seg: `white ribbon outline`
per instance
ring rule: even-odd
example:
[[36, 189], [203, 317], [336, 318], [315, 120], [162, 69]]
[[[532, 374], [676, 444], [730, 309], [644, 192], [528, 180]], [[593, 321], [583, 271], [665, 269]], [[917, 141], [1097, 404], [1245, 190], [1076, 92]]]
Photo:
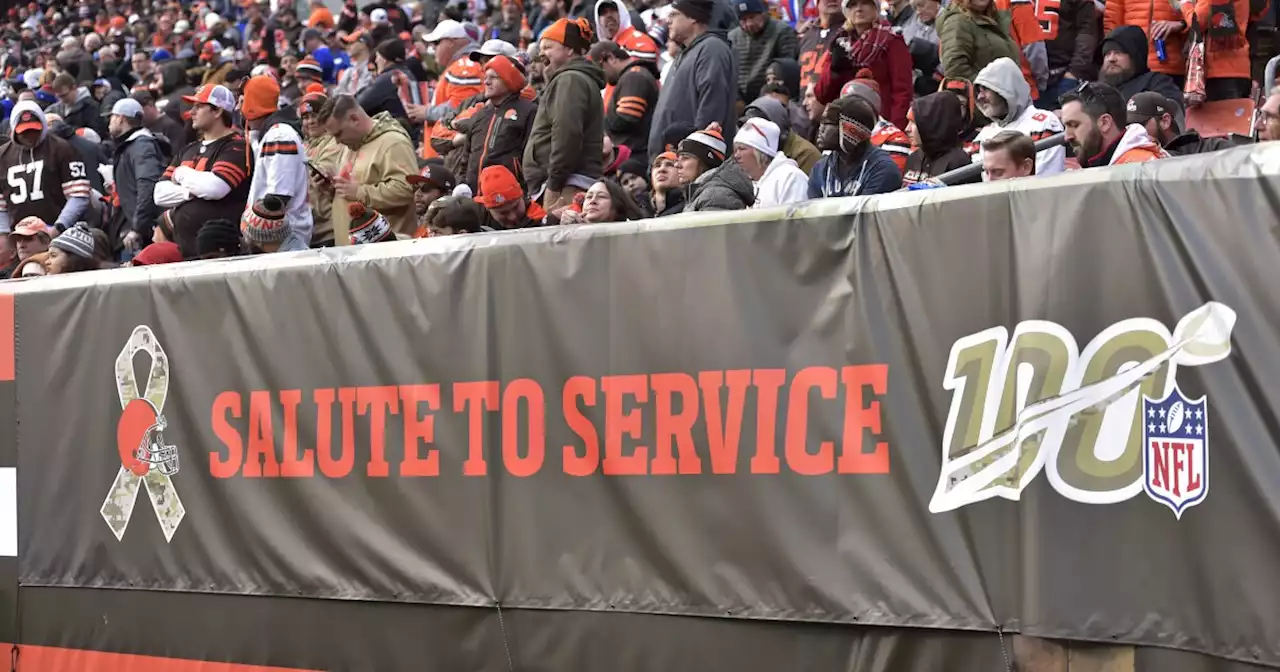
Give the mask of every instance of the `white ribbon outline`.
[[[153, 467], [143, 476], [138, 476], [122, 465], [99, 512], [120, 542], [123, 537], [131, 518], [140, 485], [144, 486], [161, 526], [166, 542], [170, 542], [186, 512], [170, 477]], [[167, 395], [169, 370], [167, 357], [150, 328], [140, 324], [133, 331], [116, 360], [115, 373], [117, 388], [122, 409], [140, 396], [133, 368], [133, 358], [139, 352], [145, 351], [151, 356], [151, 364], [146, 389], [141, 397], [148, 399], [161, 414]], [[118, 509], [118, 515], [109, 514], [113, 501]]]

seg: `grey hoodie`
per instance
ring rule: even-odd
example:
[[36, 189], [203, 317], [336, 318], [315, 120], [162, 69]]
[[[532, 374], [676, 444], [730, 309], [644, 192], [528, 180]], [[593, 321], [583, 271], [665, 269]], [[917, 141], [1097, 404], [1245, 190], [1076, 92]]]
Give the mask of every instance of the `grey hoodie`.
[[682, 212], [735, 210], [750, 208], [755, 200], [753, 182], [737, 163], [729, 161], [698, 176], [693, 183], [687, 186], [686, 204]]
[[982, 86], [1000, 95], [1008, 105], [1007, 113], [1003, 119], [991, 120], [1003, 125], [1007, 125], [1017, 119], [1031, 104], [1030, 88], [1017, 64], [1009, 58], [1001, 58], [993, 61], [983, 68], [974, 79], [975, 86]]

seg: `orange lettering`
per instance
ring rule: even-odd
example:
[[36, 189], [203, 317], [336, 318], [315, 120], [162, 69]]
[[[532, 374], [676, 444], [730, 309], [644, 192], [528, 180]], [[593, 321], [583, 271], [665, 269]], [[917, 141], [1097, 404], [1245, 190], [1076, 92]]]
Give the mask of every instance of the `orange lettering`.
[[[502, 440], [503, 460], [508, 472], [517, 477], [527, 477], [536, 474], [543, 464], [545, 453], [545, 402], [541, 387], [532, 379], [522, 378], [510, 382], [504, 391], [502, 405]], [[527, 408], [528, 418], [528, 454], [522, 458], [519, 449], [519, 403], [523, 399]]]
[[387, 414], [395, 415], [399, 413], [399, 400], [397, 386], [370, 386], [357, 388], [357, 403], [360, 414], [370, 416], [370, 457], [366, 471], [368, 477], [387, 477], [389, 473], [389, 465], [385, 458], [385, 433]]
[[249, 436], [247, 456], [242, 475], [247, 478], [255, 478], [259, 477], [276, 478], [280, 475], [279, 465], [275, 454], [271, 412], [271, 400], [269, 390], [251, 391], [249, 411]]
[[[726, 372], [716, 371], [704, 371], [699, 374], [699, 382], [702, 392], [708, 446], [713, 474], [732, 474], [736, 472], [746, 392], [751, 380], [751, 370], [731, 370]], [[726, 378], [729, 390], [726, 414], [721, 413], [720, 389]]]
[[584, 442], [580, 455], [572, 445], [564, 444], [562, 452], [564, 473], [575, 476], [588, 476], [594, 474], [600, 462], [598, 434], [595, 427], [580, 409], [577, 402], [580, 398], [586, 406], [594, 407], [596, 403], [596, 387], [594, 379], [584, 376], [574, 376], [567, 381], [563, 389], [563, 405], [566, 424]]
[[865, 387], [870, 387], [872, 394], [883, 395], [887, 392], [887, 378], [888, 364], [845, 366], [840, 373], [846, 396], [844, 428], [841, 452], [838, 462], [838, 472], [842, 474], [853, 474], [890, 473], [888, 442], [877, 441], [873, 451], [868, 453], [863, 452], [864, 431], [878, 438], [883, 428], [879, 402], [875, 400], [863, 406], [863, 392]]
[[605, 396], [606, 417], [605, 421], [606, 443], [602, 470], [605, 475], [645, 475], [648, 459], [648, 448], [642, 445], [636, 444], [631, 455], [623, 455], [623, 436], [639, 440], [641, 433], [642, 413], [639, 406], [623, 413], [624, 395], [632, 395], [638, 403], [643, 404], [648, 398], [647, 375], [604, 376], [601, 380], [601, 386]]
[[215, 436], [226, 446], [227, 456], [225, 460], [220, 458], [220, 451], [209, 452], [209, 473], [216, 478], [232, 478], [240, 471], [243, 458], [243, 446], [241, 437], [228, 420], [228, 416], [236, 418], [241, 418], [241, 397], [239, 393], [225, 390], [215, 398], [212, 409], [212, 423]]
[[304, 449], [300, 459], [298, 455], [298, 409], [302, 396], [301, 390], [283, 390], [278, 393], [283, 407], [283, 439], [281, 469], [281, 477], [300, 477], [309, 478], [314, 476], [314, 451], [310, 448]]
[[[434, 442], [434, 416], [429, 413], [439, 408], [439, 384], [429, 384], [427, 385], [406, 385], [398, 387], [404, 418], [404, 455], [399, 472], [401, 477], [423, 477], [439, 475], [439, 460], [438, 451], [435, 447], [428, 448], [426, 458], [419, 456], [419, 443], [430, 445]], [[424, 416], [419, 415], [420, 403], [426, 403], [428, 413]]]
[[797, 373], [791, 384], [786, 425], [785, 452], [787, 462], [791, 469], [800, 475], [819, 475], [830, 473], [834, 467], [834, 441], [821, 441], [816, 454], [809, 452], [807, 447], [809, 395], [815, 387], [825, 399], [834, 399], [837, 395], [837, 379], [835, 370], [829, 367], [815, 367], [804, 368]]
[[780, 470], [780, 464], [776, 449], [778, 392], [786, 380], [786, 372], [782, 369], [758, 369], [753, 371], [753, 383], [757, 389], [756, 395], [757, 415], [757, 448], [751, 462], [751, 474], [777, 474]]
[[483, 476], [487, 474], [487, 465], [484, 454], [483, 427], [482, 411], [492, 411], [496, 409], [499, 399], [499, 383], [495, 381], [454, 383], [454, 413], [460, 413], [468, 409], [468, 457], [463, 466], [463, 474], [467, 476]]
[[[692, 434], [692, 429], [698, 415], [698, 389], [692, 377], [683, 373], [652, 374], [650, 381], [654, 393], [656, 428], [656, 438], [651, 473], [657, 475], [672, 475], [677, 473], [684, 474], [701, 474], [701, 461], [695, 450]], [[673, 398], [677, 393], [680, 397], [681, 412], [673, 414]], [[678, 466], [672, 449], [673, 439], [679, 454]]]

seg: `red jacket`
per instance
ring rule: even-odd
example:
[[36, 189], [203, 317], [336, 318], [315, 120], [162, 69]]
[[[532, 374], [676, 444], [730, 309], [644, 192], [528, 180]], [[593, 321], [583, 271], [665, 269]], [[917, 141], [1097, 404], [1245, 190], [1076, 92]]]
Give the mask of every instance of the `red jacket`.
[[[907, 124], [907, 115], [913, 95], [913, 63], [909, 49], [899, 35], [893, 35], [879, 58], [872, 63], [869, 68], [878, 86], [882, 102], [880, 115], [899, 128], [905, 128]], [[852, 67], [833, 68], [829, 49], [822, 57], [818, 67], [819, 79], [814, 91], [818, 101], [825, 105], [840, 97], [840, 92], [844, 84], [853, 79], [856, 73]]]

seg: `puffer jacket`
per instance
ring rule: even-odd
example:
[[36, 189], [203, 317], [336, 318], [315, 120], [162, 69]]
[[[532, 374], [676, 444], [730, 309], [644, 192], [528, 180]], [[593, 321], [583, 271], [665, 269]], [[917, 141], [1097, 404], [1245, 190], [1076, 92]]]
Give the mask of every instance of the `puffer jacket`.
[[943, 8], [935, 23], [939, 35], [943, 75], [948, 78], [961, 78], [973, 81], [979, 71], [989, 63], [1001, 57], [1008, 57], [1016, 63], [1020, 61], [1021, 54], [1017, 46], [1010, 36], [1011, 18], [1006, 12], [976, 15], [952, 3]]
[[[961, 133], [965, 127], [961, 104], [955, 95], [949, 92], [938, 92], [916, 99], [912, 105], [912, 114], [920, 136], [921, 146], [908, 156], [903, 177], [904, 186], [918, 183], [970, 164], [972, 159], [962, 146]], [[981, 175], [975, 173], [973, 181], [980, 181]]]
[[[1185, 32], [1172, 35], [1166, 39], [1165, 44], [1167, 59], [1161, 63], [1150, 39], [1150, 27], [1156, 21], [1181, 21], [1185, 17], [1167, 0], [1107, 0], [1103, 14], [1103, 35], [1108, 34], [1118, 26], [1134, 26], [1140, 28], [1148, 40], [1149, 56], [1146, 62], [1150, 70], [1173, 76], [1186, 76], [1186, 63], [1183, 53], [1186, 36]], [[1247, 13], [1247, 4], [1248, 0], [1244, 0]]]
[[[418, 163], [408, 131], [394, 116], [384, 112], [374, 117], [374, 127], [363, 139], [358, 149], [345, 148], [341, 159], [339, 174], [346, 176], [360, 185], [356, 200], [378, 211], [387, 219], [396, 233], [412, 236], [417, 228], [413, 204], [413, 188], [407, 181], [408, 175], [418, 174]], [[335, 241], [340, 245], [348, 244], [350, 225], [349, 202], [340, 195], [335, 195], [331, 216]]]
[[603, 108], [600, 94], [605, 84], [605, 76], [601, 67], [582, 58], [575, 58], [552, 74], [540, 95], [540, 101], [523, 154], [523, 172], [530, 194], [544, 186], [551, 191], [562, 191], [571, 176], [576, 175], [597, 178], [603, 175]]
[[[1206, 79], [1229, 78], [1247, 78], [1251, 77], [1250, 48], [1246, 36], [1246, 32], [1250, 17], [1250, 0], [1235, 0], [1231, 4], [1235, 17], [1237, 38], [1233, 44], [1219, 44], [1217, 39], [1206, 36], [1206, 54], [1205, 59]], [[1218, 4], [1210, 0], [1196, 0], [1194, 4], [1187, 2], [1181, 5], [1183, 20], [1190, 26], [1194, 17], [1198, 19], [1198, 25], [1207, 30], [1210, 25], [1212, 7]]]
[[[739, 96], [743, 101], [750, 101], [759, 95], [760, 89], [764, 86], [768, 67], [776, 58], [798, 59], [798, 39], [794, 30], [790, 25], [769, 17], [762, 31], [756, 35], [750, 35], [740, 27], [735, 28], [728, 33], [729, 40], [732, 47], [737, 65]], [[800, 92], [792, 90], [790, 95], [798, 96]]]
[[735, 162], [726, 162], [720, 166], [705, 172], [697, 177], [693, 183], [686, 186], [686, 202], [682, 212], [738, 210], [749, 208], [755, 203], [755, 192], [753, 184], [749, 176]]

